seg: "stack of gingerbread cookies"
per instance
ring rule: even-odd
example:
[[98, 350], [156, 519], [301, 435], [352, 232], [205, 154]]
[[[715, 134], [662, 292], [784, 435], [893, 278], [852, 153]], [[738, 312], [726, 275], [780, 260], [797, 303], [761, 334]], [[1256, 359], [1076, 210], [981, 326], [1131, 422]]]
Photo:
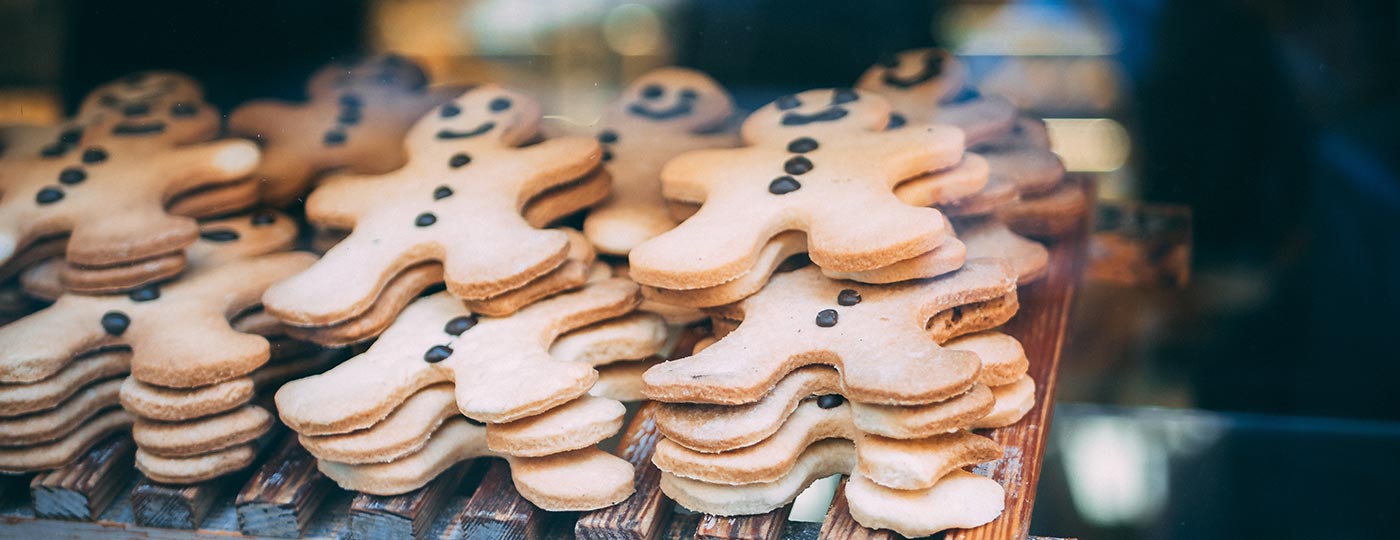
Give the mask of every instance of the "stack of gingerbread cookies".
[[[592, 137], [557, 137], [522, 147], [537, 138], [540, 110], [532, 99], [490, 84], [473, 89], [430, 111], [408, 132], [408, 164], [392, 174], [330, 177], [308, 198], [308, 219], [354, 229], [310, 268], [271, 288], [263, 298], [266, 311], [297, 327], [294, 331], [321, 342], [377, 338], [367, 351], [322, 374], [291, 382], [277, 392], [278, 411], [328, 476], [347, 489], [376, 494], [398, 494], [416, 489], [463, 460], [485, 456], [503, 457], [510, 464], [516, 487], [524, 497], [547, 510], [583, 510], [612, 505], [632, 493], [632, 469], [628, 463], [595, 447], [620, 429], [624, 410], [618, 399], [639, 396], [632, 364], [660, 352], [667, 342], [667, 326], [660, 317], [635, 311], [641, 299], [637, 286], [595, 263], [593, 246], [576, 230], [539, 228], [601, 198], [588, 195], [600, 181], [606, 194], [607, 176], [599, 167], [603, 150]], [[440, 283], [446, 290], [421, 297], [418, 292]]]
[[[708, 310], [719, 338], [694, 356], [658, 365], [644, 374], [646, 396], [666, 403], [656, 417], [664, 437], [653, 460], [663, 472], [662, 490], [689, 509], [724, 515], [763, 513], [789, 503], [814, 479], [838, 473], [852, 476], [847, 492], [853, 516], [863, 524], [913, 536], [986, 523], [1001, 512], [1004, 494], [998, 483], [962, 470], [1001, 456], [998, 444], [969, 430], [1016, 422], [1035, 400], [1023, 351], [1014, 338], [990, 330], [1015, 315], [1018, 272], [1003, 257], [972, 258], [951, 225], [933, 205], [973, 195], [985, 185], [988, 166], [969, 154], [961, 128], [906, 120], [893, 126], [890, 103], [874, 93], [839, 88], [785, 96], [752, 114], [741, 127], [745, 147], [685, 153], [667, 164], [661, 175], [667, 199], [700, 207], [678, 227], [636, 247], [631, 253], [631, 275], [655, 298]], [[783, 260], [805, 252], [812, 265], [784, 272]]]

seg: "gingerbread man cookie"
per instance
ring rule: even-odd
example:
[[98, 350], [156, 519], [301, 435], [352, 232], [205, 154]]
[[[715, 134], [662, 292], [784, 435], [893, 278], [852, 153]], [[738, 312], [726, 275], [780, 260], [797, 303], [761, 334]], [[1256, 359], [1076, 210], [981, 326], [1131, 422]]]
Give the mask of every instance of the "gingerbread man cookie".
[[906, 50], [894, 55], [887, 55], [863, 74], [857, 83], [857, 88], [885, 96], [894, 106], [889, 128], [896, 129], [907, 123], [929, 123], [955, 125], [964, 131], [969, 146], [994, 138], [1010, 130], [1016, 119], [1016, 107], [1007, 100], [997, 96], [983, 96], [967, 84], [967, 67], [947, 50], [930, 48]]
[[265, 309], [292, 325], [322, 326], [349, 319], [370, 307], [386, 284], [401, 271], [424, 262], [441, 261], [448, 290], [459, 298], [484, 299], [517, 288], [564, 263], [569, 237], [560, 231], [534, 229], [520, 214], [527, 200], [551, 187], [583, 177], [599, 165], [602, 152], [596, 140], [580, 137], [554, 138], [531, 146], [519, 147], [534, 136], [540, 117], [537, 103], [518, 93], [489, 85], [472, 90], [433, 110], [415, 125], [408, 137], [409, 163], [387, 175], [337, 177], [322, 184], [307, 201], [307, 217], [317, 225], [354, 231], [331, 249], [312, 268], [270, 289], [264, 299]]
[[[411, 394], [431, 384], [454, 381], [458, 407], [465, 416], [485, 422], [506, 422], [542, 412], [586, 393], [598, 376], [590, 365], [555, 360], [547, 349], [558, 335], [581, 326], [628, 313], [641, 301], [637, 285], [623, 279], [610, 279], [588, 285], [582, 289], [543, 300], [504, 318], [477, 317], [451, 294], [439, 293], [413, 302], [366, 352], [323, 374], [288, 383], [278, 392], [277, 403], [283, 420], [298, 433], [315, 435], [341, 433], [372, 426]], [[356, 394], [356, 401], [335, 400], [334, 396]]]
[[[4, 165], [4, 196], [0, 200], [0, 262], [7, 259], [41, 238], [70, 233], [66, 256], [70, 263], [93, 266], [111, 266], [180, 250], [195, 242], [199, 231], [194, 219], [169, 214], [164, 203], [181, 193], [202, 187], [236, 182], [252, 170], [258, 159], [258, 148], [246, 141], [222, 141], [173, 147], [167, 139], [119, 139], [90, 133], [70, 155], [52, 159], [26, 159]], [[93, 127], [115, 129], [125, 124], [108, 122]]]
[[928, 334], [927, 322], [942, 310], [1015, 293], [1015, 275], [1000, 261], [973, 260], [957, 272], [939, 278], [886, 285], [870, 285], [827, 279], [814, 266], [775, 276], [763, 290], [732, 307], [743, 321], [734, 331], [694, 356], [662, 364], [646, 372], [647, 395], [657, 401], [738, 404], [755, 402], [789, 372], [804, 365], [819, 364], [839, 366], [845, 396], [865, 403], [914, 405], [935, 402], [960, 394], [973, 385], [980, 369], [980, 361], [974, 353], [943, 348]]
[[591, 212], [584, 221], [583, 232], [602, 253], [625, 256], [633, 247], [674, 227], [675, 222], [666, 211], [661, 189], [660, 173], [664, 164], [674, 157], [690, 150], [737, 146], [737, 134], [716, 132], [734, 113], [732, 99], [718, 83], [701, 72], [682, 68], [662, 68], [648, 72], [631, 83], [623, 93], [605, 112], [596, 131], [597, 138], [604, 146], [604, 161], [613, 178], [613, 190], [609, 198]]
[[141, 288], [127, 295], [97, 296], [65, 295], [50, 307], [0, 329], [0, 342], [8, 344], [0, 354], [0, 382], [33, 382], [58, 372], [83, 352], [120, 345], [132, 348], [131, 374], [144, 382], [168, 387], [187, 388], [211, 384], [249, 372], [266, 362], [270, 353], [268, 340], [261, 336], [240, 333], [230, 328], [229, 317], [256, 305], [265, 287], [307, 267], [315, 259], [311, 254], [291, 252], [249, 258], [195, 273], [170, 286]]
[[461, 89], [426, 89], [427, 77], [417, 65], [401, 56], [391, 54], [372, 57], [350, 65], [333, 64], [317, 72], [307, 85], [307, 101], [302, 104], [271, 100], [255, 101], [240, 106], [230, 115], [229, 128], [232, 134], [249, 137], [261, 142], [264, 156], [253, 176], [261, 185], [262, 199], [266, 204], [283, 205], [304, 194], [314, 177], [327, 171], [338, 170], [355, 174], [385, 174], [402, 166], [405, 160], [403, 139], [410, 126], [431, 109], [461, 93]]

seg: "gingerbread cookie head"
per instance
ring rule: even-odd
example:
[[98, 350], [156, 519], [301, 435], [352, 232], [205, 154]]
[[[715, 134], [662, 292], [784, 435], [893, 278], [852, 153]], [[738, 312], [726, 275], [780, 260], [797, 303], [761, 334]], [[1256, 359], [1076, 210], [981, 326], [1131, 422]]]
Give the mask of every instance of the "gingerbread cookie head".
[[896, 109], [903, 110], [907, 108], [922, 109], [935, 107], [940, 103], [953, 99], [964, 87], [967, 81], [967, 70], [964, 64], [945, 49], [924, 48], [908, 50], [882, 57], [877, 64], [868, 69], [857, 82], [857, 88], [882, 94], [895, 103]]
[[85, 123], [97, 124], [88, 128], [89, 137], [95, 133], [127, 140], [158, 140], [173, 144], [181, 144], [211, 139], [217, 134], [220, 127], [220, 114], [215, 108], [205, 103], [203, 89], [198, 82], [184, 74], [168, 71], [148, 71], [134, 73], [97, 87], [85, 98], [79, 109], [78, 119]]
[[890, 105], [886, 100], [864, 91], [846, 88], [809, 90], [793, 95], [785, 95], [751, 114], [743, 123], [741, 133], [746, 143], [761, 144], [778, 140], [786, 142], [797, 134], [810, 135], [851, 133], [865, 131], [878, 131], [884, 128], [889, 119]]
[[697, 132], [712, 129], [726, 121], [734, 112], [732, 97], [713, 79], [700, 71], [670, 67], [653, 70], [641, 76], [630, 84], [619, 99], [612, 104], [606, 114], [608, 124], [636, 122], [650, 124], [663, 125], [668, 129], [676, 129]]
[[412, 127], [407, 136], [406, 147], [414, 157], [421, 153], [449, 155], [459, 151], [485, 147], [519, 146], [532, 138], [538, 133], [541, 111], [537, 102], [521, 93], [496, 85], [483, 85], [472, 89], [431, 110]]
[[313, 100], [352, 90], [361, 91], [381, 88], [390, 91], [420, 91], [428, 85], [428, 78], [425, 72], [414, 62], [400, 55], [390, 53], [368, 57], [354, 62], [335, 62], [317, 71], [307, 83], [307, 96]]

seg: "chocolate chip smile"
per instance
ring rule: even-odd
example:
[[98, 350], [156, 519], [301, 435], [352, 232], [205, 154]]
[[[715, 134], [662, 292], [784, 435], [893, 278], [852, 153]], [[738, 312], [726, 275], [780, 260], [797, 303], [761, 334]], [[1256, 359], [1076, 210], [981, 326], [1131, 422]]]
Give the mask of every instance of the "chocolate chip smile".
[[126, 123], [118, 124], [112, 131], [112, 135], [123, 136], [140, 136], [163, 133], [166, 127], [165, 122], [154, 122], [150, 123]]
[[696, 100], [694, 96], [687, 94], [682, 96], [675, 104], [668, 108], [660, 110], [652, 110], [640, 103], [634, 103], [628, 106], [628, 111], [632, 114], [653, 120], [662, 121], [689, 115], [693, 112], [693, 102]]
[[475, 137], [490, 131], [497, 125], [489, 121], [470, 131], [454, 131], [445, 129], [441, 130], [437, 133], [437, 138], [446, 140], [455, 139], [461, 139]]
[[923, 68], [913, 77], [900, 77], [894, 74], [891, 68], [887, 68], [883, 77], [883, 81], [885, 85], [898, 88], [908, 88], [928, 81], [940, 75], [943, 67], [943, 56], [936, 54], [929, 54], [925, 56]]
[[796, 112], [789, 112], [784, 114], [780, 123], [785, 126], [799, 126], [819, 122], [829, 122], [838, 120], [845, 117], [849, 112], [843, 107], [837, 106], [832, 106], [820, 112], [811, 114], [804, 114]]

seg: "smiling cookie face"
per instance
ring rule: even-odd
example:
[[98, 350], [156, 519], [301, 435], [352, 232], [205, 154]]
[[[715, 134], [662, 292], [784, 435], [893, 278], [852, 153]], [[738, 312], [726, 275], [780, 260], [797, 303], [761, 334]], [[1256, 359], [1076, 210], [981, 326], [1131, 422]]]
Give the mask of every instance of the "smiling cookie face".
[[926, 48], [907, 50], [894, 55], [886, 56], [864, 73], [857, 84], [860, 89], [884, 94], [897, 101], [904, 99], [924, 103], [926, 108], [950, 100], [966, 85], [967, 73], [966, 66], [948, 51], [943, 49]]
[[809, 90], [798, 94], [781, 96], [773, 102], [756, 111], [744, 122], [741, 131], [745, 141], [754, 144], [770, 139], [787, 141], [794, 132], [806, 134], [881, 130], [889, 120], [890, 104], [879, 96], [852, 89], [844, 88]]
[[645, 123], [665, 124], [692, 131], [699, 131], [711, 128], [725, 121], [733, 113], [733, 102], [729, 95], [710, 77], [697, 71], [681, 68], [662, 68], [647, 73], [631, 83], [609, 112], [609, 116], [618, 120], [624, 119]]
[[498, 145], [515, 146], [523, 143], [537, 134], [541, 112], [538, 103], [523, 94], [494, 85], [484, 85], [467, 91], [458, 97], [431, 110], [413, 127], [408, 136], [408, 146], [416, 151], [435, 147], [452, 149], [484, 145]]
[[336, 62], [316, 72], [307, 84], [307, 95], [312, 99], [328, 96], [350, 89], [361, 91], [377, 88], [382, 88], [388, 91], [421, 90], [427, 86], [428, 77], [420, 67], [405, 57], [393, 54], [387, 54], [370, 57], [351, 63]]
[[96, 131], [116, 137], [135, 140], [160, 139], [180, 144], [213, 138], [219, 127], [219, 116], [217, 111], [205, 102], [202, 87], [193, 79], [183, 74], [165, 71], [148, 71], [134, 73], [95, 88], [85, 99], [80, 107], [78, 117], [82, 121], [97, 124]]

